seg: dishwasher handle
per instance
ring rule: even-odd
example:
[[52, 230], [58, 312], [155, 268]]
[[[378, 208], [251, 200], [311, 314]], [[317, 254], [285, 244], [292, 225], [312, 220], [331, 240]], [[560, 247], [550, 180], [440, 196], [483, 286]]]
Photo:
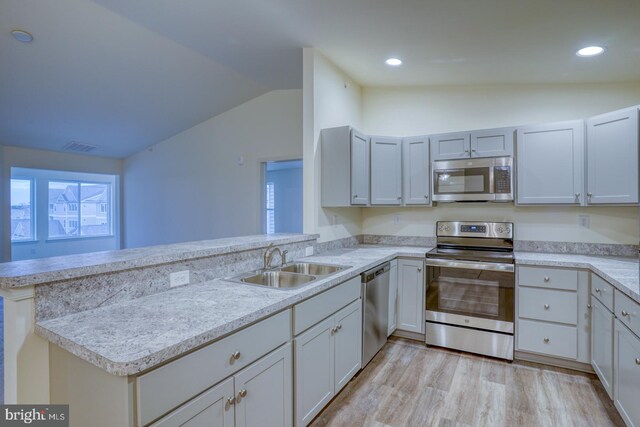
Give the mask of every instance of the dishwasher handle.
[[373, 269], [367, 271], [362, 274], [363, 280], [361, 280], [365, 283], [367, 283], [373, 280], [377, 277], [385, 273], [390, 271], [390, 263], [386, 263], [378, 266]]

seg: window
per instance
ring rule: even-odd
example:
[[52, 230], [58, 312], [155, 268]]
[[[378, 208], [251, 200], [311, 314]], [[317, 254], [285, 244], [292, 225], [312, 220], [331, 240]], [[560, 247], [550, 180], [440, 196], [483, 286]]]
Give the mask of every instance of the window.
[[112, 224], [111, 207], [111, 183], [68, 182], [58, 181], [49, 181], [48, 185], [49, 197], [49, 238], [58, 239], [58, 238], [108, 236], [112, 235]]
[[11, 210], [11, 241], [14, 242], [34, 240], [33, 203], [32, 179], [11, 179], [10, 186]]
[[275, 206], [274, 193], [275, 187], [273, 182], [267, 182], [266, 185], [266, 230], [267, 234], [271, 234], [275, 233]]

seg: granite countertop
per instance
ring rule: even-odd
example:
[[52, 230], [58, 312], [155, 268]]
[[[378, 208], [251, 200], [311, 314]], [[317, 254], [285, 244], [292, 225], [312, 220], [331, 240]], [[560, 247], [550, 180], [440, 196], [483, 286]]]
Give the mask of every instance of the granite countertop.
[[218, 239], [130, 249], [98, 252], [29, 260], [0, 263], [0, 288], [14, 288], [105, 273], [109, 273], [154, 265], [163, 264], [265, 247], [271, 243], [278, 245], [308, 241], [315, 241], [319, 235], [289, 234], [274, 234], [270, 235], [257, 235]]
[[599, 275], [610, 283], [616, 288], [640, 304], [640, 266], [637, 258], [627, 258], [550, 253], [516, 252], [515, 255], [517, 265], [546, 266], [552, 266], [588, 269]]
[[213, 341], [341, 283], [381, 263], [399, 256], [423, 258], [430, 248], [361, 245], [357, 247], [337, 250], [306, 258], [304, 260], [352, 267], [298, 289], [280, 290], [242, 284], [221, 279], [186, 286], [144, 297], [37, 323], [35, 329], [37, 334], [77, 356], [115, 375], [123, 376], [136, 374]]

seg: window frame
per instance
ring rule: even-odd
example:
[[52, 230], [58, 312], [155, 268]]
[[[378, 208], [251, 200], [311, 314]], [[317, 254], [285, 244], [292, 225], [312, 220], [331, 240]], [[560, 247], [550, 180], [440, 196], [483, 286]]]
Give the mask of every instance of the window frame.
[[[10, 237], [10, 243], [13, 244], [32, 243], [38, 240], [36, 234], [37, 227], [36, 226], [36, 218], [35, 195], [35, 178], [23, 175], [11, 175], [10, 178], [10, 189], [9, 193], [10, 205], [10, 217], [11, 215], [11, 209], [13, 205], [11, 202], [11, 180], [29, 181], [30, 211], [30, 230], [31, 238], [25, 239], [14, 240], [12, 234]], [[11, 218], [8, 220], [11, 221]]]
[[[47, 220], [47, 236], [46, 241], [75, 240], [80, 240], [106, 238], [112, 238], [116, 237], [114, 221], [115, 217], [113, 213], [115, 206], [115, 200], [112, 182], [95, 180], [79, 180], [57, 179], [50, 179], [46, 179], [48, 189], [51, 182], [58, 183], [63, 183], [76, 184], [78, 187], [78, 201], [75, 203], [77, 208], [75, 211], [70, 209], [66, 212], [75, 212], [77, 215], [76, 221], [78, 225], [78, 231], [77, 235], [63, 236], [50, 236], [49, 222]], [[109, 230], [108, 234], [92, 235], [82, 235], [82, 184], [97, 185], [104, 185], [107, 189], [107, 206], [106, 210], [107, 222]]]

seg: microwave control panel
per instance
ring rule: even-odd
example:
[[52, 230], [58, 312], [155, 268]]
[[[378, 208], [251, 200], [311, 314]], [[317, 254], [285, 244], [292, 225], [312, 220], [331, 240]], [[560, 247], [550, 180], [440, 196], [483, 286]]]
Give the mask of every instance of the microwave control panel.
[[511, 193], [511, 167], [507, 166], [494, 166], [494, 177], [495, 193]]

